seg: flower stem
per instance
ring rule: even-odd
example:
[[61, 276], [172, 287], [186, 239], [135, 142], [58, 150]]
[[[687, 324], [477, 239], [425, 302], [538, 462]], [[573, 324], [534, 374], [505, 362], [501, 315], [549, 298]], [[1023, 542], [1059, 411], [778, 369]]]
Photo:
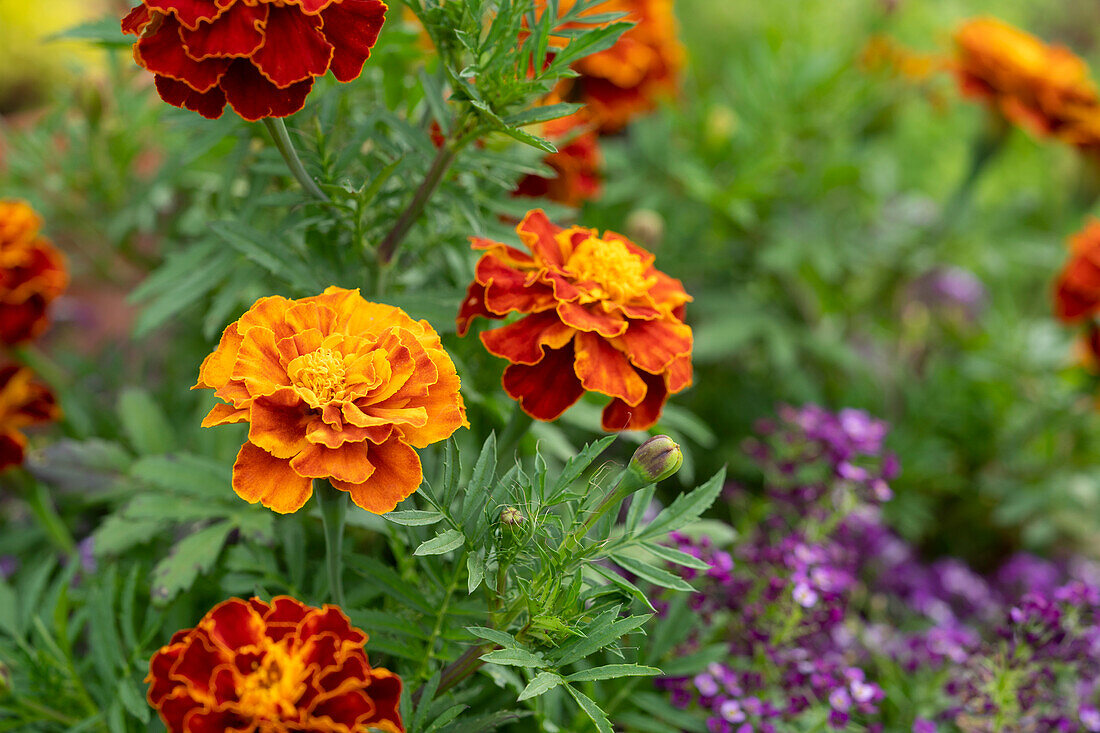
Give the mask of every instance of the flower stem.
[[307, 192], [322, 202], [328, 203], [330, 200], [305, 169], [291, 141], [283, 119], [267, 117], [263, 120], [276, 146], [294, 177]]
[[377, 251], [379, 266], [384, 267], [390, 263], [397, 247], [403, 240], [423, 211], [426, 204], [438, 187], [447, 171], [457, 155], [457, 148], [449, 143], [445, 143], [439, 150], [425, 178], [415, 193], [407, 208], [403, 211], [397, 222], [381, 243]]
[[345, 607], [345, 602], [342, 578], [342, 550], [347, 508], [347, 494], [333, 487], [329, 481], [320, 479], [314, 481], [314, 489], [322, 515], [326, 547], [326, 565], [330, 589], [330, 595], [334, 603], [342, 608]]

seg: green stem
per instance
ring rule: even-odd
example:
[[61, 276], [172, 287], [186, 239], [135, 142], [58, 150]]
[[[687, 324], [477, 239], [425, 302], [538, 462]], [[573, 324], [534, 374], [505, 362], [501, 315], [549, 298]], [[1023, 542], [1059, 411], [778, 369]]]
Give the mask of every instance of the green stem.
[[377, 255], [379, 266], [385, 266], [390, 263], [398, 246], [403, 240], [422, 213], [427, 202], [435, 192], [461, 149], [473, 139], [473, 134], [465, 134], [467, 117], [463, 117], [455, 127], [457, 140], [446, 141], [439, 149], [428, 172], [407, 208], [401, 214], [397, 222], [378, 247]]
[[69, 530], [58, 513], [44, 485], [40, 483], [24, 470], [11, 471], [12, 479], [19, 483], [23, 491], [25, 500], [44, 531], [51, 541], [63, 552], [74, 557], [76, 553], [76, 543]]
[[263, 120], [272, 137], [275, 144], [292, 174], [304, 190], [322, 202], [328, 203], [330, 200], [305, 169], [291, 141], [283, 119], [267, 117]]
[[444, 621], [453, 595], [457, 587], [464, 563], [456, 563], [456, 569], [437, 615], [435, 626], [427, 645], [427, 652], [421, 666], [418, 676], [423, 678], [429, 668], [435, 654], [435, 645], [442, 633]]
[[335, 604], [344, 609], [345, 603], [342, 575], [342, 550], [347, 508], [347, 494], [333, 487], [328, 480], [319, 479], [314, 481], [314, 489], [322, 515], [326, 548], [326, 565], [330, 588], [330, 594]]
[[626, 498], [649, 484], [636, 471], [626, 468], [617, 479], [614, 488], [607, 494], [581, 527], [577, 528], [563, 543], [560, 551], [562, 559], [577, 546], [594, 526], [612, 509], [620, 505]]

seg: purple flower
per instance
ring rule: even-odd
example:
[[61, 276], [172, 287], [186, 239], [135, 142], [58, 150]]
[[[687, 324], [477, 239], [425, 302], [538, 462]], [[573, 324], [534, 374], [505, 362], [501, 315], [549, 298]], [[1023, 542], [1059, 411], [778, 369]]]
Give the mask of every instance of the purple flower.
[[914, 721], [912, 728], [912, 733], [936, 733], [936, 725], [930, 720], [918, 717]]
[[17, 557], [9, 555], [0, 556], [0, 580], [5, 581], [14, 575], [17, 571], [19, 566], [19, 562]]
[[1078, 716], [1082, 726], [1091, 733], [1095, 733], [1100, 732], [1100, 710], [1093, 706], [1089, 705], [1085, 705], [1080, 708]]

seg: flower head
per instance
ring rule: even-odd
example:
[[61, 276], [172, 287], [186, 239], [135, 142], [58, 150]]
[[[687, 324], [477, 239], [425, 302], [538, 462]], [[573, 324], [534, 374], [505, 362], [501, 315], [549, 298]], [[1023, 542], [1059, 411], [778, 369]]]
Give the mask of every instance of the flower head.
[[1062, 321], [1069, 323], [1075, 322], [1100, 312], [1100, 219], [1092, 218], [1084, 229], [1070, 238], [1070, 259], [1060, 274], [1055, 287], [1055, 312]]
[[[612, 47], [580, 59], [573, 66], [580, 76], [564, 85], [563, 96], [585, 104], [589, 113], [601, 132], [617, 132], [635, 117], [654, 108], [659, 97], [673, 94], [679, 86], [679, 74], [684, 62], [685, 51], [678, 38], [672, 0], [606, 0], [593, 9], [599, 13], [624, 13], [623, 20], [636, 24], [621, 35]], [[559, 12], [564, 13], [573, 7], [575, 0], [559, 0]], [[536, 0], [536, 8], [543, 9], [546, 4], [545, 0]]]
[[0, 469], [23, 464], [26, 438], [21, 431], [27, 426], [57, 420], [61, 413], [54, 396], [48, 387], [36, 381], [30, 369], [13, 364], [0, 366]]
[[1081, 148], [1093, 151], [1100, 150], [1100, 97], [1083, 60], [1065, 48], [1047, 45], [1038, 39], [995, 18], [977, 18], [964, 23], [955, 34], [957, 51], [956, 70], [960, 87], [965, 95], [983, 100], [1010, 121], [1040, 135], [1049, 135]]
[[612, 397], [601, 418], [605, 430], [647, 429], [657, 421], [667, 396], [687, 388], [691, 382], [692, 330], [683, 321], [685, 303], [691, 300], [679, 282], [652, 267], [655, 257], [620, 235], [576, 226], [566, 229], [553, 225], [541, 210], [534, 210], [516, 228], [530, 254], [501, 243], [474, 238], [473, 246], [484, 251], [458, 317], [459, 335], [465, 334], [475, 316], [499, 319], [515, 311], [526, 315], [504, 327], [483, 332], [480, 338], [490, 352], [511, 362], [504, 372], [503, 386], [531, 417], [547, 421], [556, 419], [588, 390]]
[[11, 344], [23, 342], [38, 336], [48, 325], [47, 311], [51, 302], [63, 292], [69, 282], [62, 255], [48, 240], [38, 234], [42, 221], [27, 203], [16, 200], [0, 200], [0, 343]]
[[210, 610], [195, 628], [179, 631], [150, 661], [148, 701], [159, 713], [170, 733], [246, 730], [266, 731], [303, 730], [331, 733], [372, 729], [397, 733], [404, 731], [398, 708], [402, 679], [385, 669], [370, 667], [364, 648], [368, 636], [354, 627], [336, 606], [311, 607], [284, 595], [271, 601], [230, 599]]
[[541, 131], [543, 136], [555, 143], [558, 152], [547, 155], [543, 162], [555, 171], [556, 175], [553, 179], [529, 173], [520, 181], [513, 195], [524, 197], [542, 197], [571, 206], [578, 206], [599, 196], [602, 188], [599, 171], [602, 161], [596, 132], [588, 122], [586, 113], [582, 110], [572, 115], [545, 123]]
[[328, 479], [339, 490], [348, 491], [356, 505], [375, 513], [386, 513], [420, 486], [423, 472], [415, 449], [443, 440], [467, 422], [456, 367], [443, 349], [438, 335], [426, 321], [414, 321], [401, 308], [366, 302], [357, 291], [330, 287], [321, 295], [292, 301], [278, 296], [259, 299], [241, 318], [226, 329], [218, 347], [202, 364], [196, 388], [212, 388], [225, 403], [216, 405], [203, 422], [204, 426], [250, 422], [248, 441], [242, 447], [233, 470], [233, 487], [241, 497], [285, 514], [300, 509], [312, 494], [311, 479]]
[[137, 36], [133, 56], [139, 65], [154, 74], [158, 94], [171, 105], [188, 108], [208, 118], [219, 118], [226, 104], [246, 120], [254, 121], [266, 117], [285, 117], [301, 110], [315, 80], [330, 70], [339, 81], [350, 82], [359, 76], [381, 29], [387, 7], [381, 0], [144, 0], [122, 20], [122, 31]]

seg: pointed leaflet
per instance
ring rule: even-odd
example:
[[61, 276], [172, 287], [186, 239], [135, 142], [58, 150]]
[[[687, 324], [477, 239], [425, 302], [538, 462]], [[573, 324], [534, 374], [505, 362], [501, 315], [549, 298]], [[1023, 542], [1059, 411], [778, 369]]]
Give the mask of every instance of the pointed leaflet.
[[670, 532], [678, 530], [696, 519], [711, 506], [723, 488], [725, 475], [724, 467], [708, 481], [694, 490], [677, 498], [673, 503], [659, 514], [636, 538], [644, 540], [661, 538]]
[[518, 697], [516, 701], [522, 701], [539, 696], [559, 685], [564, 681], [560, 675], [550, 672], [540, 672], [525, 688]]

